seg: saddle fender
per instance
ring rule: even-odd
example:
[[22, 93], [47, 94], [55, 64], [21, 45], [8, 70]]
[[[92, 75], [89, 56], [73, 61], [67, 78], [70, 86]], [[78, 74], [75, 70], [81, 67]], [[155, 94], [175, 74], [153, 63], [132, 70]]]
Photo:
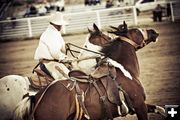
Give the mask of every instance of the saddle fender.
[[116, 83], [115, 82], [117, 81], [113, 80], [110, 76], [106, 76], [101, 78], [100, 79], [106, 91], [108, 99], [110, 102], [119, 106], [121, 105], [120, 96], [119, 98], [119, 93]]

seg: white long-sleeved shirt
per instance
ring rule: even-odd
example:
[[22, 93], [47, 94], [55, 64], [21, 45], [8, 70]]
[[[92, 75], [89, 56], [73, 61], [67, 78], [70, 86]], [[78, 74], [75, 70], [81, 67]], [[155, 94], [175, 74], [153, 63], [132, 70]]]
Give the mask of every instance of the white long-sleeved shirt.
[[56, 59], [57, 60], [61, 60], [65, 59], [66, 55], [62, 52], [65, 52], [65, 44], [64, 40], [61, 35], [60, 33], [53, 25], [49, 25], [47, 29], [43, 33], [40, 38], [39, 44], [35, 52], [34, 59], [36, 60], [45, 59], [52, 60]]

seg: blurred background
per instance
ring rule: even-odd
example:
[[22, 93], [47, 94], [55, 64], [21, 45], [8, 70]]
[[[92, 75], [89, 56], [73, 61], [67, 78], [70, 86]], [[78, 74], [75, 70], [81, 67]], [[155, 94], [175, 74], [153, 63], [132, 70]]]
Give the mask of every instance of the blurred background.
[[[140, 66], [140, 78], [145, 90], [147, 98], [146, 102], [152, 104], [160, 105], [162, 106], [170, 104], [180, 104], [180, 55], [180, 1], [178, 0], [0, 0], [0, 77], [12, 74], [16, 74], [26, 76], [31, 76], [32, 70], [37, 63], [33, 58], [35, 50], [39, 41], [39, 37], [42, 33], [47, 28], [50, 15], [58, 11], [62, 13], [62, 19], [68, 20], [69, 24], [63, 27], [62, 33], [66, 43], [70, 42], [79, 46], [83, 45], [88, 34], [88, 28], [92, 29], [93, 23], [95, 23], [106, 35], [110, 25], [111, 25], [116, 27], [124, 22], [125, 20], [129, 27], [153, 28], [160, 34], [158, 42], [150, 44], [137, 52]], [[164, 120], [163, 116], [152, 114], [149, 115], [150, 120]], [[119, 118], [122, 120], [137, 120], [136, 116], [128, 116], [124, 118]]]
[[[58, 11], [63, 13], [62, 18], [66, 20], [71, 24], [64, 26], [62, 33], [65, 34], [69, 34], [76, 33], [85, 32], [87, 27], [92, 27], [92, 23], [96, 23], [101, 29], [106, 29], [110, 25], [117, 26], [125, 20], [128, 24], [132, 25], [138, 25], [145, 24], [151, 22], [159, 22], [170, 21], [174, 22], [180, 18], [180, 2], [172, 0], [64, 0], [6, 0], [1, 0], [0, 9], [0, 40], [7, 39], [25, 38], [38, 37], [45, 29], [48, 23], [48, 19], [51, 14]], [[18, 34], [21, 33], [21, 35]]]

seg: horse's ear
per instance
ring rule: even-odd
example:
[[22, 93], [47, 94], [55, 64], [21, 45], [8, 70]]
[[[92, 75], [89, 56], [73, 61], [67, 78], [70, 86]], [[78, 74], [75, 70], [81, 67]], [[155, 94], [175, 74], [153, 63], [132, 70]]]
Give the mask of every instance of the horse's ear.
[[90, 33], [94, 32], [88, 28], [88, 32]]
[[93, 26], [95, 30], [96, 31], [100, 31], [96, 24], [94, 23], [93, 22]]
[[124, 29], [124, 30], [128, 30], [128, 29], [127, 25], [125, 21], [123, 21]]

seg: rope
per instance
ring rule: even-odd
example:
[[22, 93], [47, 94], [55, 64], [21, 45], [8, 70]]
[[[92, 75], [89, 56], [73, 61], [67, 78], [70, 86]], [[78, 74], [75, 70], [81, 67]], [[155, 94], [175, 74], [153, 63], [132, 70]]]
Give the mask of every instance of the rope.
[[[80, 47], [76, 45], [71, 43], [70, 43], [65, 44], [69, 47], [68, 50], [75, 52], [75, 51], [75, 50], [71, 50], [70, 47], [70, 45], [83, 50], [97, 54], [104, 56], [104, 54], [102, 53], [91, 50], [81, 47]], [[77, 52], [78, 52], [80, 51], [76, 51]]]

